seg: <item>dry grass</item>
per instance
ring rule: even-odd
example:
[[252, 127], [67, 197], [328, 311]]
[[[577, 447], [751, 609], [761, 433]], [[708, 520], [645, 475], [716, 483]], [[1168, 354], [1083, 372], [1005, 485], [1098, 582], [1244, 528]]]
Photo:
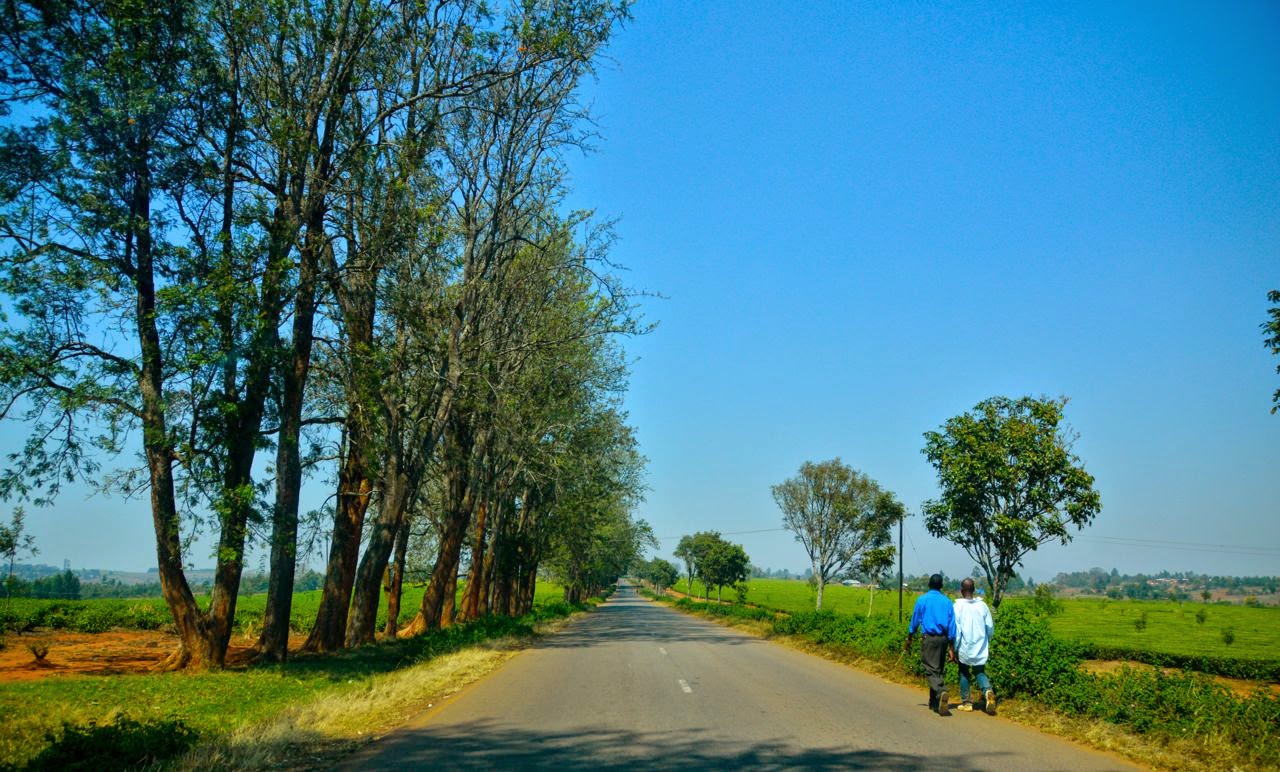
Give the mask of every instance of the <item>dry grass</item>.
[[[391, 673], [374, 676], [353, 687], [289, 709], [266, 721], [201, 744], [171, 766], [180, 770], [236, 769], [312, 769], [332, 767], [340, 758], [460, 692], [464, 688], [493, 672], [529, 645], [529, 639], [504, 637]], [[538, 635], [556, 632], [572, 619], [563, 617], [537, 626]]]

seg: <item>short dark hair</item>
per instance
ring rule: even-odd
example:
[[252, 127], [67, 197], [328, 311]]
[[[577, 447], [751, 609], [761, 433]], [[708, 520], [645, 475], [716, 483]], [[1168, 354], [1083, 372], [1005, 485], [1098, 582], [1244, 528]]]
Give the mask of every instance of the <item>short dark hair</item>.
[[962, 595], [968, 595], [973, 593], [975, 586], [975, 584], [972, 578], [964, 578], [961, 583], [960, 588]]
[[936, 573], [930, 576], [928, 584], [929, 589], [936, 590], [941, 590], [943, 586], [943, 578], [940, 573]]

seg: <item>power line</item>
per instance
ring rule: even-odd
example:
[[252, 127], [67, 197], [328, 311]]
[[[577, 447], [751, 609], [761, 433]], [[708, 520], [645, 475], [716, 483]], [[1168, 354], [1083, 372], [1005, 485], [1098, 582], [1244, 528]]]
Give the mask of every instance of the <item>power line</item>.
[[[786, 531], [790, 529], [781, 528], [775, 528], [751, 530], [734, 532], [721, 532], [721, 536], [728, 535], [739, 535], [765, 533], [770, 532]], [[655, 538], [662, 540], [671, 540], [683, 538], [683, 536], [660, 536]]]
[[1079, 536], [1079, 540], [1108, 545], [1181, 551], [1232, 554], [1260, 557], [1280, 558], [1280, 549], [1267, 547], [1254, 547], [1238, 545], [1199, 545], [1191, 543], [1127, 538], [1121, 537], [1099, 537]]

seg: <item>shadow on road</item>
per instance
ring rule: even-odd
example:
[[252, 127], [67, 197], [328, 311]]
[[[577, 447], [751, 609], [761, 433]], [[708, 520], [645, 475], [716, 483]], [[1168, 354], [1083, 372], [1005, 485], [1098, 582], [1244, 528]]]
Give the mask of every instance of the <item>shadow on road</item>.
[[[378, 743], [379, 760], [393, 759], [399, 767], [460, 770], [517, 769], [595, 770], [608, 769], [647, 770], [685, 768], [777, 770], [873, 769], [962, 771], [1002, 767], [999, 752], [984, 753], [981, 759], [933, 753], [929, 758], [871, 749], [825, 748], [796, 749], [780, 741], [750, 744], [706, 739], [709, 733], [704, 729], [648, 733], [598, 730], [584, 726], [579, 730], [555, 732], [526, 732], [482, 721], [463, 728], [422, 728], [400, 732]], [[366, 769], [359, 753], [348, 760], [340, 769]]]

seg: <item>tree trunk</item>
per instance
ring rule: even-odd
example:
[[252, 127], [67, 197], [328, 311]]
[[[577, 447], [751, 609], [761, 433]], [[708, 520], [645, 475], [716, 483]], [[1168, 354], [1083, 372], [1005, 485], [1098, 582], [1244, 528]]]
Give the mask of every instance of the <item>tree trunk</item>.
[[394, 560], [388, 570], [390, 579], [388, 583], [387, 594], [387, 604], [388, 610], [385, 634], [388, 638], [395, 639], [398, 632], [398, 620], [400, 612], [404, 576], [407, 554], [407, 547], [410, 528], [410, 519], [406, 516], [402, 522], [396, 538]]
[[[180, 520], [177, 510], [173, 472], [173, 452], [169, 445], [163, 393], [163, 350], [155, 320], [157, 315], [150, 233], [145, 227], [129, 235], [134, 239], [136, 256], [133, 274], [136, 294], [135, 318], [141, 357], [138, 381], [142, 405], [143, 444], [149, 474], [151, 506], [157, 548], [158, 570], [162, 593], [173, 615], [180, 639], [179, 648], [161, 666], [167, 669], [187, 667], [217, 667], [223, 664], [209, 645], [207, 624], [192, 594], [183, 569]], [[130, 210], [136, 222], [149, 223], [150, 191], [146, 166], [139, 170]]]
[[324, 587], [314, 628], [303, 647], [303, 651], [316, 652], [336, 651], [342, 648], [352, 594], [361, 533], [372, 487], [371, 482], [366, 474], [368, 468], [365, 459], [366, 447], [349, 435], [345, 456], [339, 475], [334, 525]]
[[398, 535], [407, 519], [409, 482], [398, 470], [398, 465], [390, 458], [384, 479], [383, 494], [377, 519], [372, 529], [367, 547], [359, 565], [355, 579], [355, 592], [346, 631], [346, 646], [353, 647], [374, 641], [377, 613], [379, 601], [380, 579], [388, 563]]
[[[263, 627], [257, 646], [258, 658], [266, 661], [283, 662], [287, 659], [294, 581], [296, 569], [298, 517], [302, 476], [301, 453], [302, 414], [305, 388], [310, 369], [315, 308], [317, 244], [305, 244], [300, 256], [299, 283], [295, 293], [292, 349], [289, 364], [283, 369], [279, 432], [277, 439], [275, 501], [273, 511], [271, 565]], [[287, 252], [287, 244], [277, 236], [279, 247]]]
[[488, 508], [487, 501], [481, 501], [477, 508], [471, 552], [470, 572], [459, 616], [462, 621], [477, 618], [480, 604], [480, 595], [484, 588], [483, 570], [485, 553], [485, 531]]
[[471, 514], [471, 492], [464, 470], [455, 468], [446, 471], [449, 508], [442, 527], [439, 549], [427, 587], [422, 599], [419, 613], [406, 629], [406, 635], [415, 634], [442, 627], [443, 615], [447, 603], [451, 622], [461, 549]]

